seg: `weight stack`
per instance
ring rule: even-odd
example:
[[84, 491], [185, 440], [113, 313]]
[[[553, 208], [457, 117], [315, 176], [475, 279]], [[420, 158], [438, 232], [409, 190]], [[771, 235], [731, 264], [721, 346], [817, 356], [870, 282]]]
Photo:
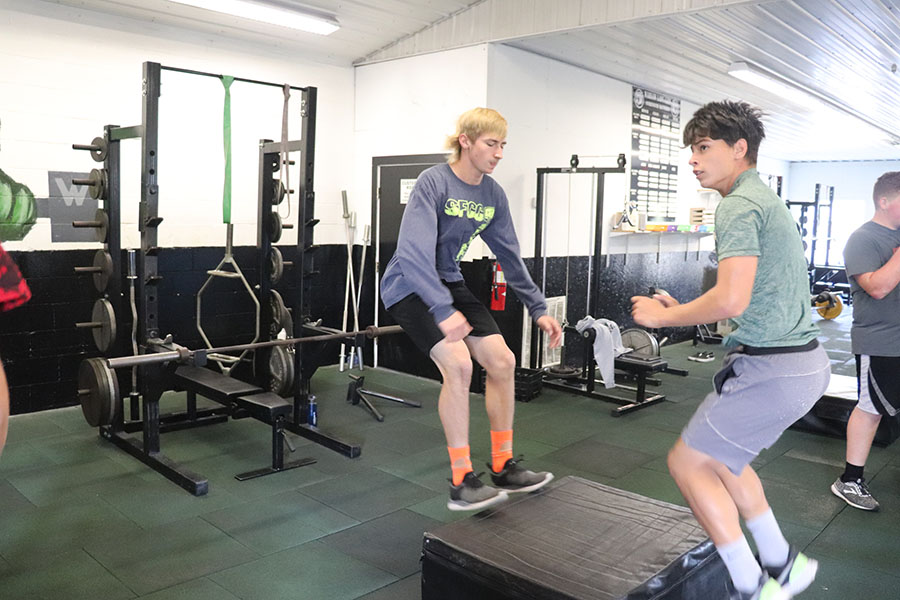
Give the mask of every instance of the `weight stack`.
[[576, 477], [566, 477], [550, 488], [477, 515], [425, 533], [423, 545], [422, 600], [517, 600], [522, 599], [555, 600], [705, 600], [728, 597], [729, 576], [713, 545], [688, 509]]

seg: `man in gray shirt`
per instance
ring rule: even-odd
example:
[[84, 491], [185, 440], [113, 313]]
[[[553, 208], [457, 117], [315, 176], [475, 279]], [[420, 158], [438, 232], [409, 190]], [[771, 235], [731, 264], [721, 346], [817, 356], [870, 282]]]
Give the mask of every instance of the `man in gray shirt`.
[[900, 410], [900, 275], [900, 185], [900, 172], [887, 172], [876, 181], [873, 191], [875, 215], [850, 236], [844, 250], [845, 269], [851, 285], [853, 312], [851, 334], [852, 350], [856, 356], [859, 400], [848, 421], [845, 471], [831, 486], [832, 492], [855, 508], [873, 511], [879, 509], [879, 505], [870, 492], [863, 476], [864, 468], [877, 429], [883, 415], [894, 417]]

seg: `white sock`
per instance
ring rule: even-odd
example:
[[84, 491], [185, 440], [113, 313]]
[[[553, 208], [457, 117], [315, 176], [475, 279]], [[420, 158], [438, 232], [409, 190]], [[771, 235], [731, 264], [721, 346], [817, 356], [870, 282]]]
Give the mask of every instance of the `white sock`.
[[764, 567], [781, 567], [787, 563], [790, 549], [787, 541], [784, 537], [771, 509], [750, 520], [746, 521], [746, 525], [753, 537], [759, 552], [760, 562]]
[[736, 589], [743, 593], [750, 593], [757, 589], [762, 573], [761, 567], [754, 557], [746, 538], [742, 535], [738, 540], [721, 546], [716, 546], [719, 554], [726, 566]]

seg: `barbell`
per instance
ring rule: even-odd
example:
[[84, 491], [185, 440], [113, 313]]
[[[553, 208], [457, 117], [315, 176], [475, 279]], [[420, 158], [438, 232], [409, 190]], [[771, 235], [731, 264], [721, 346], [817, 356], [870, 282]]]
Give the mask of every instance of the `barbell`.
[[[119, 409], [119, 390], [117, 377], [113, 371], [117, 369], [171, 362], [180, 362], [192, 364], [202, 364], [207, 355], [213, 353], [230, 353], [267, 348], [286, 347], [304, 343], [321, 342], [343, 339], [373, 338], [403, 332], [402, 328], [397, 325], [384, 327], [369, 326], [365, 330], [317, 335], [298, 338], [290, 338], [196, 350], [180, 347], [175, 350], [112, 358], [96, 357], [82, 361], [78, 374], [78, 387], [77, 392], [85, 418], [91, 426], [100, 426], [113, 424]], [[279, 353], [279, 358], [286, 358], [283, 353]]]

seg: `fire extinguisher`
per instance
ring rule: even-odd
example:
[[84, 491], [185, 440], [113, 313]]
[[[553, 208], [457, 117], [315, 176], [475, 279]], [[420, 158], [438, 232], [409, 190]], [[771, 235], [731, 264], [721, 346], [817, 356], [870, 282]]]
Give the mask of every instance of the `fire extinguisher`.
[[494, 311], [501, 311], [505, 310], [507, 287], [503, 271], [499, 263], [495, 261], [493, 267], [493, 271], [491, 293], [490, 309]]

